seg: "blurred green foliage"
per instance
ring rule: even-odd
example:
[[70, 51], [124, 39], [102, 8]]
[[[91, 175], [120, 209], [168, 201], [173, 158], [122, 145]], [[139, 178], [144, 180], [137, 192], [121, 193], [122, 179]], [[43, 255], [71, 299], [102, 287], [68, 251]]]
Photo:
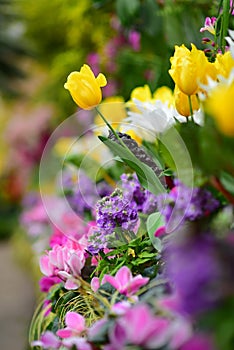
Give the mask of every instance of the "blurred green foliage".
[[16, 9], [15, 2], [11, 0], [0, 0], [0, 92], [3, 96], [12, 97], [18, 96], [19, 94], [13, 83], [14, 79], [20, 79], [25, 77], [25, 73], [22, 69], [19, 64], [19, 60], [26, 57], [29, 53], [24, 44], [22, 40], [22, 26], [20, 22], [20, 18], [18, 14]]

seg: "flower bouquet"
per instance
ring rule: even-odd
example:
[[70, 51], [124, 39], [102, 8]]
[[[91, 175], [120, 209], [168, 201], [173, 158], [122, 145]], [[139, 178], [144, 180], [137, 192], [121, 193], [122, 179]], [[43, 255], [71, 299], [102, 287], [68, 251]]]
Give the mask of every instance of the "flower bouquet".
[[[174, 92], [166, 87], [160, 87], [152, 94], [148, 86], [138, 87], [132, 91], [131, 100], [125, 103], [114, 100], [101, 103], [102, 93], [101, 88], [108, 83], [101, 72], [96, 78], [88, 65], [84, 65], [79, 72], [71, 72], [65, 85], [77, 105], [89, 113], [92, 108], [95, 112], [95, 124], [78, 138], [70, 137], [63, 138], [52, 135], [49, 145], [60, 161], [58, 169], [53, 163], [53, 170], [57, 173], [56, 182], [57, 193], [44, 195], [43, 183], [44, 175], [49, 177], [50, 152], [46, 146], [42, 159], [40, 174], [41, 196], [28, 199], [21, 219], [34, 241], [45, 234], [36, 249], [40, 252], [39, 264], [43, 276], [40, 281], [43, 299], [35, 312], [30, 329], [30, 343], [33, 348], [85, 350], [137, 350], [144, 349], [179, 350], [233, 350], [234, 342], [233, 316], [234, 312], [234, 215], [233, 211], [234, 197], [234, 107], [232, 99], [234, 95], [234, 33], [229, 30], [229, 37], [225, 39], [230, 11], [230, 3], [223, 0], [223, 8], [218, 18], [207, 18], [202, 31], [209, 30], [214, 36], [214, 40], [205, 38], [205, 43], [212, 44], [206, 52], [198, 49], [192, 43], [191, 50], [183, 46], [176, 46], [169, 72], [176, 85]], [[73, 125], [73, 137], [78, 132]]]

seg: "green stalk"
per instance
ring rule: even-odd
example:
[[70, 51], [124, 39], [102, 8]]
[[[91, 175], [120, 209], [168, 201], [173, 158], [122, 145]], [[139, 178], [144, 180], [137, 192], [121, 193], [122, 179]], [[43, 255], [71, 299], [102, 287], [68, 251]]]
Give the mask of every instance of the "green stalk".
[[118, 135], [111, 125], [107, 120], [105, 117], [98, 108], [99, 107], [95, 107], [95, 109], [100, 116], [107, 126], [112, 132], [117, 139], [123, 147], [127, 149], [128, 150], [129, 150], [127, 146], [126, 146], [122, 140]]
[[220, 40], [222, 53], [226, 52], [225, 51], [225, 48], [226, 44], [225, 37], [227, 36], [229, 23], [230, 7], [230, 0], [223, 0], [223, 11], [222, 15], [221, 32], [221, 36]]

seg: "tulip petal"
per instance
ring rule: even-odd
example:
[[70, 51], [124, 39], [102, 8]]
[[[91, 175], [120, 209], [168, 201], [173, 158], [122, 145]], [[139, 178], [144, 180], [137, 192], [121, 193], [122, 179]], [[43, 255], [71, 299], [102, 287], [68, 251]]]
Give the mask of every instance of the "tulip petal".
[[105, 76], [101, 73], [99, 73], [96, 79], [96, 81], [99, 86], [99, 87], [103, 87], [107, 85], [107, 81]]

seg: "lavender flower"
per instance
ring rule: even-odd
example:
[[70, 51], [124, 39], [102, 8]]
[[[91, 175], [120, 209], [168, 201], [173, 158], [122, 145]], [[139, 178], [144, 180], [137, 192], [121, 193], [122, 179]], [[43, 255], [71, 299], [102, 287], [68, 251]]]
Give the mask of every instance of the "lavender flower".
[[84, 172], [80, 170], [78, 180], [76, 184], [67, 173], [66, 176], [63, 180], [63, 185], [67, 194], [67, 199], [73, 210], [78, 214], [82, 216], [87, 212], [92, 211], [95, 207], [97, 201], [101, 198], [105, 196], [111, 194], [112, 190], [111, 186], [102, 181], [97, 184], [94, 183]]
[[175, 180], [175, 187], [167, 194], [162, 194], [157, 197], [157, 202], [159, 211], [163, 214], [167, 222], [168, 222], [175, 206], [176, 210], [176, 215], [181, 217], [185, 220], [193, 221], [201, 218], [208, 215], [219, 207], [219, 201], [214, 198], [211, 192], [205, 189], [201, 188], [193, 188], [191, 196], [191, 189], [177, 180]]
[[205, 311], [215, 306], [223, 294], [222, 288], [223, 276], [223, 270], [218, 255], [217, 242], [213, 236], [206, 234], [202, 234], [191, 237], [182, 237], [178, 238], [178, 234], [176, 239], [172, 237], [166, 245], [164, 255], [166, 275], [179, 298], [179, 307], [181, 311], [192, 315]]
[[137, 206], [135, 202], [128, 200], [120, 189], [116, 189], [110, 196], [107, 196], [98, 201], [96, 207], [96, 220], [97, 228], [93, 234], [89, 238], [90, 246], [88, 247], [88, 251], [93, 254], [98, 253], [99, 250], [105, 248], [109, 244], [113, 245], [113, 241], [120, 239], [119, 234], [125, 230], [129, 231], [133, 231], [137, 223], [138, 219]]
[[143, 188], [140, 183], [135, 173], [133, 174], [123, 174], [121, 177], [121, 188], [123, 189], [123, 193], [125, 197], [126, 198], [133, 203], [135, 203], [137, 207], [137, 211], [142, 212], [146, 214], [149, 214], [155, 211], [157, 207], [157, 197], [153, 194]]
[[105, 230], [107, 234], [113, 233], [114, 229], [118, 227], [127, 230], [133, 230], [137, 222], [138, 218], [137, 209], [135, 204], [129, 201], [124, 197], [123, 193], [120, 189], [116, 189], [110, 196], [105, 197], [98, 202], [96, 207], [96, 211], [97, 215], [96, 218], [97, 226], [101, 229]]

